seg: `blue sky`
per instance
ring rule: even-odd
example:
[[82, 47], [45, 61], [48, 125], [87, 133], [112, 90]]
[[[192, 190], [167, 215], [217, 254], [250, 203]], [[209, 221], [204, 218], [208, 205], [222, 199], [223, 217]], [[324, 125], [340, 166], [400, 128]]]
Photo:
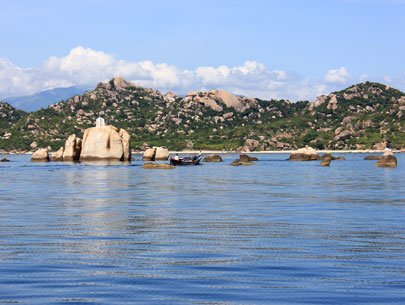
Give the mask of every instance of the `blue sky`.
[[165, 91], [172, 90], [182, 93], [192, 89], [209, 89], [221, 87], [239, 94], [296, 99], [314, 98], [318, 94], [341, 88], [365, 80], [386, 82], [405, 91], [405, 38], [405, 0], [272, 0], [194, 1], [178, 0], [164, 1], [44, 0], [0, 0], [1, 39], [0, 54], [0, 96], [27, 94], [57, 86], [80, 85], [91, 86], [116, 74], [120, 74], [141, 84]]

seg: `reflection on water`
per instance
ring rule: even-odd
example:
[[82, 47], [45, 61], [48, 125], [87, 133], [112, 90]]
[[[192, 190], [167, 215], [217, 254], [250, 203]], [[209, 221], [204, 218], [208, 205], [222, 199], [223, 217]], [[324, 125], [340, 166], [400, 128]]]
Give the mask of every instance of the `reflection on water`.
[[403, 184], [405, 156], [398, 156], [400, 166], [395, 169], [377, 169], [372, 162], [362, 160], [363, 155], [346, 155], [347, 161], [335, 161], [330, 168], [321, 168], [318, 163], [286, 162], [286, 155], [261, 155], [262, 161], [250, 167], [243, 168], [228, 166], [234, 156], [225, 156], [225, 163], [179, 168], [170, 171], [142, 170], [140, 160], [130, 164], [55, 163], [31, 164], [25, 156], [10, 156], [13, 162], [0, 165], [0, 303], [45, 304], [323, 304], [405, 304], [405, 189]]

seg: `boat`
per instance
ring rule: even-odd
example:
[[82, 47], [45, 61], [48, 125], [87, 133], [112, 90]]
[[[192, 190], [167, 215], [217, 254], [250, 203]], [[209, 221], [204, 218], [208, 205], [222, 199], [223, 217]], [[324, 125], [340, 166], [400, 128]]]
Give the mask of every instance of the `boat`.
[[173, 157], [170, 158], [170, 164], [177, 166], [178, 165], [198, 165], [202, 159], [202, 155], [197, 155], [199, 156], [189, 157], [184, 157], [176, 159]]

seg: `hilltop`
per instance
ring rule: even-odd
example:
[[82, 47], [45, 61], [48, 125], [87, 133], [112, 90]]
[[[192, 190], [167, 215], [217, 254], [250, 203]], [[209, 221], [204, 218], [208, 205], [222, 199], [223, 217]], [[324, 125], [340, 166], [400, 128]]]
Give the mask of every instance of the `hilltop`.
[[[395, 148], [405, 148], [405, 93], [381, 84], [368, 82], [351, 86], [347, 89], [318, 97], [312, 102], [304, 101], [293, 103], [287, 100], [264, 100], [234, 95], [222, 90], [215, 90], [204, 92], [190, 92], [182, 97], [171, 92], [164, 94], [156, 90], [141, 87], [117, 77], [107, 82], [98, 84], [95, 89], [51, 105], [47, 108], [30, 113], [21, 112], [4, 103], [9, 108], [4, 108], [3, 113], [16, 114], [4, 126], [0, 126], [0, 149], [28, 149], [31, 142], [35, 141], [41, 146], [50, 146], [55, 149], [61, 146], [68, 135], [74, 133], [81, 136], [86, 128], [93, 126], [97, 117], [102, 116], [108, 123], [127, 130], [131, 134], [133, 148], [141, 149], [145, 143], [152, 145], [161, 145], [174, 149], [224, 149], [273, 150], [294, 149], [308, 144], [319, 149], [354, 149], [381, 148], [387, 143]], [[4, 139], [4, 133], [11, 133], [8, 139]]]

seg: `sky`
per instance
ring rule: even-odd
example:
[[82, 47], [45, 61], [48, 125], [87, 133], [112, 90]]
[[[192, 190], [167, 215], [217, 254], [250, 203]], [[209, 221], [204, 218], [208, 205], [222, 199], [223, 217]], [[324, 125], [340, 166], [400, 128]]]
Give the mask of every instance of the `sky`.
[[293, 100], [314, 100], [317, 95], [341, 89], [366, 80], [382, 82], [405, 91], [405, 0], [194, 0], [35, 0], [0, 0], [0, 97], [20, 96], [58, 87], [79, 86], [91, 88], [100, 82], [119, 75], [139, 85], [182, 94], [192, 90], [224, 89], [236, 94], [264, 98], [283, 98]]

